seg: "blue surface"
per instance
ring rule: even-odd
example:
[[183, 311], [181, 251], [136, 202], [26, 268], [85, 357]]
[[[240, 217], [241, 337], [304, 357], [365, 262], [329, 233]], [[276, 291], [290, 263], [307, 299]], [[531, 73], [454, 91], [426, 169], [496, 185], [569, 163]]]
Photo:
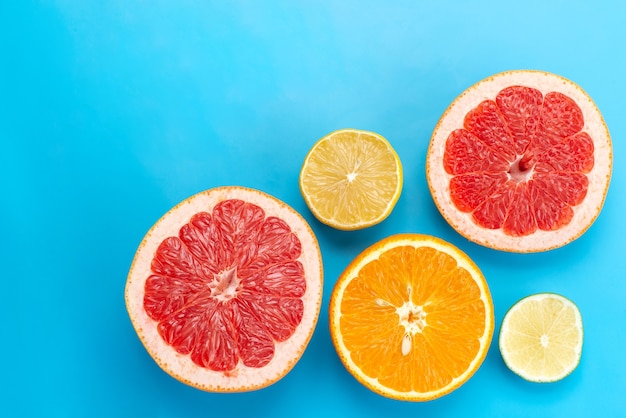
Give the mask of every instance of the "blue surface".
[[[3, 360], [0, 399], [4, 416], [118, 417], [295, 416], [552, 416], [626, 416], [626, 361], [626, 290], [624, 249], [626, 193], [624, 161], [626, 67], [624, 51], [626, 2], [528, 0], [522, 3], [489, 0], [465, 5], [450, 1], [320, 1], [316, 2], [264, 1], [19, 0], [0, 3], [0, 178], [2, 325], [0, 351]], [[225, 395], [205, 393], [180, 384], [160, 370], [139, 343], [125, 311], [123, 292], [129, 264], [144, 233], [172, 205], [201, 190], [229, 183], [259, 188], [287, 202], [307, 218], [319, 238], [325, 265], [324, 298], [318, 326], [305, 355], [289, 375], [271, 387], [252, 393]], [[496, 334], [505, 311], [519, 298], [535, 292], [554, 291], [573, 299], [581, 310], [586, 330], [580, 367], [562, 382], [540, 385], [523, 381], [505, 368], [494, 340], [484, 364], [470, 381], [452, 394], [428, 403], [406, 403], [383, 398], [362, 387], [343, 368], [334, 351], [328, 332], [328, 300], [333, 284], [348, 262], [369, 244], [398, 231], [430, 233], [455, 243], [475, 260], [487, 277], [495, 302]], [[615, 162], [612, 182], [603, 212], [585, 236], [562, 249], [530, 255], [501, 253], [466, 242], [441, 219], [430, 197], [425, 178], [425, 155], [431, 132], [445, 108], [464, 88], [493, 73], [522, 67], [557, 72], [581, 85], [595, 100], [612, 132]], [[404, 162], [405, 190], [391, 216], [377, 227], [350, 233], [332, 230], [315, 222], [299, 193], [297, 180], [301, 162], [313, 142], [328, 132], [345, 127], [373, 130], [388, 138]]]

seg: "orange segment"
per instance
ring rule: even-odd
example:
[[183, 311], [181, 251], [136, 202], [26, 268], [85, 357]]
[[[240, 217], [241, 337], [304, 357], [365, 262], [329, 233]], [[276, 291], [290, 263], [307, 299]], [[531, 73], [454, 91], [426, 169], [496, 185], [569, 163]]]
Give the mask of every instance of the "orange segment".
[[333, 343], [344, 365], [355, 378], [375, 392], [391, 398], [418, 401], [431, 400], [450, 392], [466, 381], [478, 368], [484, 359], [492, 337], [494, 324], [492, 300], [485, 279], [474, 263], [455, 246], [433, 237], [414, 234], [403, 234], [387, 238], [365, 250], [345, 270], [336, 284], [330, 301], [330, 326]]

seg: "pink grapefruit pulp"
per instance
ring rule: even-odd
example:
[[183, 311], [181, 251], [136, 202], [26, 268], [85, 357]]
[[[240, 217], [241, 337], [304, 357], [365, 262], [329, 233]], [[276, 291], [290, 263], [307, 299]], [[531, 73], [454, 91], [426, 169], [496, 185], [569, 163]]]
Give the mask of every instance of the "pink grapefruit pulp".
[[584, 233], [600, 213], [610, 181], [612, 166], [612, 147], [608, 130], [597, 107], [583, 90], [572, 82], [554, 74], [536, 71], [510, 71], [492, 76], [471, 87], [458, 97], [446, 111], [433, 132], [427, 158], [427, 177], [432, 196], [440, 212], [453, 228], [472, 241], [496, 249], [518, 252], [543, 251], [565, 245]]
[[321, 303], [323, 274], [320, 250], [313, 232], [303, 218], [283, 202], [260, 191], [235, 186], [212, 189], [190, 197], [173, 208], [158, 221], [147, 234], [140, 245], [129, 271], [125, 294], [128, 313], [137, 334], [149, 353], [163, 370], [182, 382], [206, 391], [246, 391], [268, 386], [283, 377], [301, 357], [316, 325]]

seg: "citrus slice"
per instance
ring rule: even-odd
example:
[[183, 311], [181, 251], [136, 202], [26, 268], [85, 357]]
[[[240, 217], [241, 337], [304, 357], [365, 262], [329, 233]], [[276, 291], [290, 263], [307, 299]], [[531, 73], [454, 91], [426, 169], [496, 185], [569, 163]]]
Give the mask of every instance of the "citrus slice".
[[390, 215], [401, 193], [402, 187], [402, 167], [399, 157], [388, 141], [380, 135], [372, 132], [350, 129], [345, 129], [333, 132], [317, 141], [305, 158], [300, 174], [300, 189], [306, 203], [313, 214], [320, 222], [340, 230], [354, 230], [369, 227], [379, 223]]
[[576, 305], [568, 299], [557, 294], [543, 293], [526, 297], [518, 302], [506, 313], [500, 330], [499, 343], [500, 351], [507, 366], [515, 373], [527, 380], [534, 382], [554, 382], [567, 376], [578, 366], [581, 356], [583, 340], [583, 327], [581, 314]]
[[474, 374], [485, 358], [493, 335], [494, 323], [493, 305], [488, 286], [481, 272], [468, 256], [452, 245], [438, 238], [416, 234], [399, 234], [382, 240], [366, 249], [349, 264], [336, 283], [330, 299], [330, 330], [333, 343], [344, 366], [357, 380], [374, 392], [390, 398], [412, 401], [428, 401], [442, 396], [458, 388]]
[[581, 236], [600, 214], [609, 185], [612, 168], [612, 147], [609, 133], [601, 114], [589, 96], [576, 84], [557, 75], [536, 71], [510, 71], [495, 75], [479, 82], [460, 95], [445, 112], [433, 132], [427, 156], [427, 180], [436, 206], [451, 226], [468, 239], [484, 246], [511, 252], [538, 252], [560, 247]]
[[283, 377], [301, 357], [312, 335], [320, 309], [323, 277], [321, 256], [317, 240], [305, 220], [286, 204], [271, 196], [256, 190], [233, 186], [212, 189], [192, 196], [171, 209], [151, 228], [139, 246], [128, 275], [125, 293], [126, 306], [134, 328], [148, 352], [163, 370], [180, 381], [202, 390], [219, 392], [252, 390], [268, 386]]

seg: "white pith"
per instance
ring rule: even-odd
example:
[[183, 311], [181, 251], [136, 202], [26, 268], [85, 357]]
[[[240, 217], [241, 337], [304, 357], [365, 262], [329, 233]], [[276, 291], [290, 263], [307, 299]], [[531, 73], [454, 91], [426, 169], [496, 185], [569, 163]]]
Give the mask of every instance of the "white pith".
[[[321, 254], [315, 236], [306, 221], [289, 206], [262, 192], [241, 187], [221, 187], [199, 193], [185, 200], [173, 208], [159, 220], [145, 236], [138, 249], [129, 272], [125, 293], [127, 309], [135, 330], [149, 353], [166, 372], [181, 381], [197, 388], [209, 391], [246, 391], [266, 386], [276, 381], [286, 374], [300, 358], [314, 331], [321, 305], [323, 279]], [[143, 306], [145, 281], [151, 274], [150, 264], [158, 246], [165, 238], [178, 235], [180, 228], [190, 220], [191, 216], [202, 211], [210, 213], [215, 205], [226, 199], [240, 199], [259, 206], [265, 211], [266, 217], [274, 216], [284, 220], [298, 237], [302, 246], [302, 253], [299, 259], [304, 268], [306, 280], [306, 291], [303, 297], [304, 311], [302, 319], [294, 334], [287, 341], [275, 343], [275, 355], [268, 365], [261, 368], [247, 367], [239, 363], [236, 369], [229, 373], [218, 372], [200, 367], [193, 363], [188, 355], [181, 355], [163, 341], [157, 330], [157, 323], [147, 316]], [[234, 285], [230, 284], [223, 289], [219, 289], [218, 298], [233, 297], [235, 290]]]
[[[598, 109], [589, 96], [576, 84], [557, 75], [538, 71], [509, 71], [492, 76], [474, 85], [461, 94], [446, 111], [433, 132], [427, 158], [427, 177], [432, 196], [438, 209], [451, 226], [468, 239], [485, 246], [512, 252], [537, 252], [559, 247], [568, 243], [582, 235], [594, 221], [602, 208], [610, 180], [612, 168], [612, 146], [609, 132]], [[452, 176], [446, 172], [443, 166], [443, 159], [446, 140], [452, 131], [462, 127], [465, 115], [482, 101], [488, 99], [494, 99], [499, 91], [512, 85], [521, 85], [534, 88], [545, 94], [551, 92], [560, 92], [572, 98], [580, 107], [584, 116], [585, 125], [583, 131], [588, 133], [594, 141], [594, 168], [587, 175], [589, 182], [586, 199], [579, 205], [574, 207], [574, 217], [568, 225], [556, 231], [544, 231], [538, 230], [533, 234], [521, 237], [515, 237], [504, 234], [501, 229], [488, 229], [475, 224], [470, 213], [464, 213], [457, 209], [451, 199], [449, 183]]]

